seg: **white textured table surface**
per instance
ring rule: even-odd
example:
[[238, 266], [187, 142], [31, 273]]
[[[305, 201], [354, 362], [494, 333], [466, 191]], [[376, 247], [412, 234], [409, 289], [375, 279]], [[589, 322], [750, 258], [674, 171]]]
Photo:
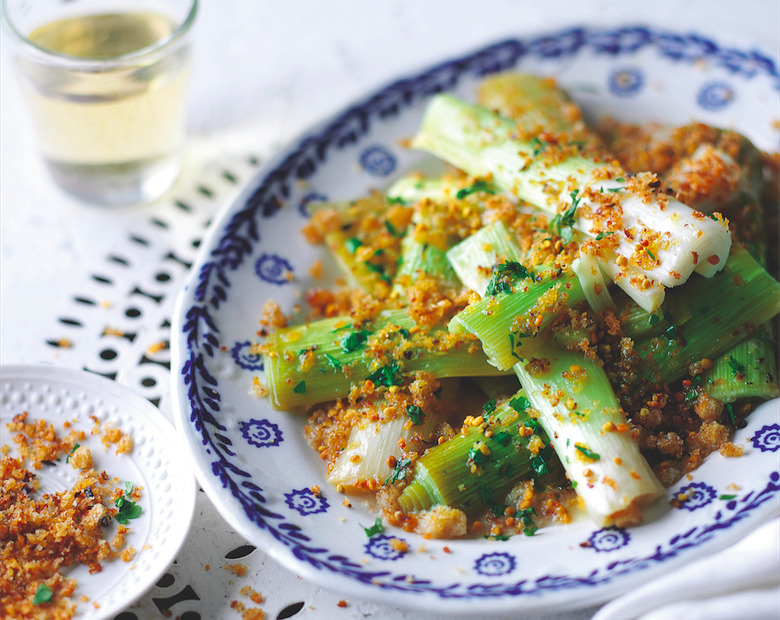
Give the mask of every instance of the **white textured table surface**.
[[[194, 257], [207, 223], [264, 159], [306, 127], [394, 77], [503, 37], [541, 33], [569, 25], [611, 25], [644, 23], [717, 36], [720, 42], [754, 46], [776, 55], [780, 39], [780, 3], [758, 0], [735, 2], [686, 1], [628, 2], [558, 0], [554, 5], [531, 1], [327, 2], [310, 1], [289, 3], [248, 0], [204, 1], [194, 33], [194, 61], [189, 120], [191, 142], [185, 172], [170, 193], [152, 205], [115, 209], [101, 209], [83, 205], [56, 190], [38, 157], [34, 135], [5, 52], [0, 74], [0, 364], [52, 363], [109, 374], [158, 403], [162, 412], [169, 417], [167, 350], [151, 355], [149, 345], [169, 339], [167, 323], [178, 286]], [[300, 618], [413, 618], [418, 616], [324, 591], [310, 585], [249, 546], [228, 527], [201, 492], [191, 534], [175, 565], [122, 619], [176, 616], [184, 619], [238, 617], [229, 602], [246, 599], [238, 591], [247, 584], [264, 594], [263, 608], [271, 618], [286, 617], [282, 611]], [[250, 571], [241, 579], [221, 568], [230, 562], [245, 562]], [[118, 327], [135, 337], [108, 339], [102, 332], [106, 326]], [[591, 617], [595, 609], [558, 616], [571, 619]], [[66, 349], [51, 345], [64, 336], [75, 345]], [[336, 604], [346, 598], [346, 609]]]

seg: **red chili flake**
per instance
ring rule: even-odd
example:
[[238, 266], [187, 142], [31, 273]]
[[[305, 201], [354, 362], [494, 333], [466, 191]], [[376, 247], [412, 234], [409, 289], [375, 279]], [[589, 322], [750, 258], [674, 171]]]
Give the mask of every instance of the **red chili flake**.
[[707, 260], [710, 264], [715, 265], [716, 265], [720, 262], [720, 258], [716, 255], [711, 255]]

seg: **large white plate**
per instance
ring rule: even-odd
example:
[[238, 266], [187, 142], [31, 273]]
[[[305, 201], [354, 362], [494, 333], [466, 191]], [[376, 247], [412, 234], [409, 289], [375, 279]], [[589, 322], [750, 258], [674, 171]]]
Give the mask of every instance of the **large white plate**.
[[[68, 569], [67, 576], [77, 579], [78, 585], [72, 597], [76, 602], [85, 594], [90, 601], [78, 603], [76, 617], [93, 619], [113, 617], [143, 595], [158, 579], [174, 559], [185, 539], [194, 513], [196, 487], [184, 446], [170, 422], [147, 400], [115, 382], [91, 373], [47, 366], [6, 366], [0, 368], [0, 431], [5, 445], [12, 444], [6, 425], [16, 415], [24, 411], [28, 412], [28, 422], [44, 419], [52, 423], [60, 436], [64, 437], [63, 423], [70, 420], [75, 428], [86, 431], [87, 438], [79, 443], [90, 448], [95, 468], [143, 489], [138, 503], [142, 509], [141, 515], [129, 522], [130, 532], [125, 540], [137, 550], [134, 559], [128, 563], [118, 559], [102, 562], [102, 572], [90, 575], [87, 566], [78, 565]], [[117, 455], [115, 449], [104, 448], [99, 437], [91, 434], [94, 424], [89, 416], [94, 416], [101, 423], [112, 423], [133, 437], [133, 451], [126, 455]], [[71, 466], [62, 463], [37, 470], [42, 492], [57, 492], [71, 487], [79, 474]]]
[[[510, 67], [558, 77], [592, 118], [607, 113], [624, 120], [656, 120], [680, 124], [696, 119], [742, 130], [762, 148], [777, 149], [778, 61], [755, 52], [725, 49], [709, 38], [634, 27], [614, 30], [570, 30], [534, 39], [505, 41], [395, 82], [312, 129], [269, 163], [214, 225], [177, 307], [173, 343], [177, 421], [190, 447], [199, 481], [230, 525], [288, 567], [323, 586], [398, 606], [480, 616], [493, 612], [531, 613], [574, 608], [606, 600], [680, 563], [727, 545], [769, 516], [779, 512], [777, 400], [752, 414], [748, 427], [736, 433], [736, 442], [745, 447], [745, 457], [727, 460], [715, 453], [699, 470], [669, 491], [669, 498], [683, 490], [690, 498], [677, 509], [664, 500], [655, 505], [640, 528], [601, 530], [586, 522], [505, 541], [429, 541], [399, 530], [368, 539], [363, 531], [376, 517], [364, 508], [343, 506], [343, 498], [324, 480], [324, 466], [302, 438], [303, 417], [275, 411], [253, 394], [252, 378], [262, 375], [260, 360], [249, 353], [249, 344], [255, 340], [262, 303], [273, 297], [288, 311], [302, 302], [301, 292], [314, 284], [307, 270], [322, 252], [305, 244], [299, 231], [306, 221], [309, 200], [347, 200], [381, 188], [425, 159], [400, 147], [398, 141], [414, 134], [429, 96], [445, 89], [470, 99], [480, 75]], [[391, 534], [407, 541], [412, 552], [401, 555], [387, 544]], [[321, 497], [310, 490], [318, 484]]]

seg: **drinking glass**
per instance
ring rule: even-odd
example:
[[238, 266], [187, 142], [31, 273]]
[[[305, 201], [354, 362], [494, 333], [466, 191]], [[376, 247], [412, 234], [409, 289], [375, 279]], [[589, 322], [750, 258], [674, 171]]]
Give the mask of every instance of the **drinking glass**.
[[106, 205], [131, 204], [152, 201], [170, 188], [181, 170], [185, 130], [186, 91], [190, 64], [189, 34], [197, 11], [198, 0], [2, 0], [3, 29], [37, 133], [39, 149], [56, 183], [71, 194], [89, 202]]

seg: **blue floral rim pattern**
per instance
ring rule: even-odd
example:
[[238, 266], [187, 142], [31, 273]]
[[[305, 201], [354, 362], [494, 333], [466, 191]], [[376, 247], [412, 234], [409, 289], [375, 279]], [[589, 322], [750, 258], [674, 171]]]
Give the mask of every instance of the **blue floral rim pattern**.
[[[704, 59], [745, 80], [764, 75], [777, 89], [780, 84], [777, 64], [758, 52], [724, 48], [707, 38], [694, 34], [679, 34], [638, 27], [605, 30], [578, 28], [527, 40], [510, 39], [434, 67], [418, 75], [395, 82], [352, 107], [315, 133], [309, 134], [257, 183], [256, 189], [226, 224], [213, 251], [200, 269], [194, 285], [194, 303], [184, 309], [183, 332], [187, 348], [179, 371], [187, 392], [185, 405], [190, 421], [211, 459], [211, 474], [240, 505], [248, 519], [287, 548], [297, 562], [304, 562], [315, 570], [337, 574], [370, 587], [430, 595], [443, 599], [480, 599], [534, 595], [543, 592], [595, 587], [643, 570], [705, 544], [723, 531], [749, 517], [758, 507], [778, 495], [780, 474], [772, 472], [760, 488], [725, 504], [710, 521], [660, 542], [652, 554], [617, 560], [586, 574], [576, 574], [576, 565], [569, 574], [552, 574], [533, 580], [510, 577], [505, 581], [495, 579], [515, 571], [514, 556], [499, 551], [482, 556], [474, 568], [477, 574], [491, 579], [483, 583], [452, 583], [443, 585], [385, 568], [376, 569], [313, 544], [309, 536], [286, 515], [270, 510], [264, 490], [232, 459], [236, 454], [221, 418], [221, 402], [217, 378], [210, 372], [208, 361], [222, 345], [215, 315], [228, 298], [232, 273], [248, 260], [260, 238], [260, 222], [274, 216], [288, 199], [295, 184], [310, 179], [331, 154], [352, 146], [369, 133], [373, 122], [395, 116], [413, 104], [456, 86], [464, 77], [476, 77], [515, 67], [523, 58], [562, 58], [587, 50], [596, 54], [618, 56], [649, 48], [676, 62], [692, 63]], [[285, 498], [289, 507], [301, 515], [312, 515], [327, 509], [327, 501], [304, 490], [295, 490]], [[242, 429], [246, 440], [258, 446], [269, 446], [282, 440], [270, 423], [254, 420]], [[258, 277], [283, 285], [289, 265], [278, 257], [264, 255], [255, 266]], [[605, 530], [593, 534], [590, 544], [599, 553], [628, 545], [629, 535], [619, 531]], [[363, 166], [378, 175], [390, 174], [395, 164], [390, 153], [374, 149], [364, 157]], [[635, 74], [624, 74], [615, 85], [628, 90], [642, 86]], [[373, 554], [388, 553], [378, 538], [369, 548]], [[714, 105], [711, 92], [707, 100]]]

